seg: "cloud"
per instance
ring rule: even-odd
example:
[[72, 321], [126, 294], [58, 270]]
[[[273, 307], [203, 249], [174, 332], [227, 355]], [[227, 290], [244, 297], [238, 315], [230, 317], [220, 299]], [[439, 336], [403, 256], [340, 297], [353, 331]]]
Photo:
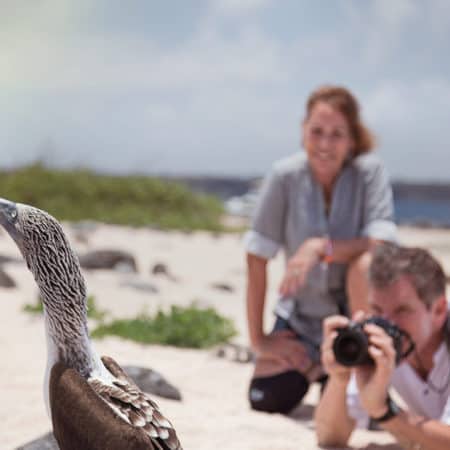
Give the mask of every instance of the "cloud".
[[262, 10], [268, 6], [274, 0], [210, 0], [210, 2], [212, 9], [216, 14], [228, 17], [233, 17], [244, 16], [258, 12]]
[[450, 80], [437, 78], [408, 83], [400, 82], [384, 82], [363, 98], [364, 110], [369, 123], [376, 132], [379, 138], [381, 152], [394, 178], [405, 178], [427, 180], [448, 180], [448, 167], [439, 163], [448, 151], [447, 139], [442, 132], [450, 121]]
[[373, 13], [375, 14], [377, 22], [390, 28], [399, 28], [408, 25], [409, 23], [417, 18], [420, 11], [416, 0], [398, 0], [394, 1], [388, 0], [378, 0], [372, 3], [373, 7]]
[[[3, 88], [46, 90], [94, 89], [98, 91], [120, 89], [183, 89], [221, 83], [261, 83], [286, 81], [285, 75], [280, 69], [279, 48], [271, 39], [252, 27], [242, 26], [233, 38], [223, 36], [217, 29], [215, 19], [211, 16], [185, 41], [169, 48], [160, 45], [148, 36], [136, 36], [132, 34], [115, 36], [113, 32], [95, 35], [75, 33], [60, 36], [50, 33], [41, 33], [40, 27], [19, 27], [6, 33], [6, 38], [0, 46], [0, 55], [6, 69], [0, 73], [0, 84]], [[248, 7], [256, 8], [257, 2], [249, 2]], [[60, 18], [54, 11], [54, 21], [58, 22]], [[65, 10], [59, 13], [64, 16], [69, 13]], [[14, 46], [9, 44], [14, 40]]]
[[[120, 2], [78, 2], [41, 0], [25, 11], [11, 1], [0, 19], [0, 105], [0, 146], [11, 149], [10, 156], [2, 154], [0, 162], [34, 157], [50, 142], [55, 161], [71, 164], [80, 163], [111, 171], [143, 170], [183, 172], [249, 174], [264, 172], [275, 159], [298, 150], [299, 130], [305, 99], [311, 89], [322, 83], [339, 83], [349, 86], [361, 100], [364, 111], [381, 140], [381, 150], [392, 168], [401, 175], [406, 164], [422, 161], [420, 149], [434, 141], [433, 151], [442, 153], [445, 143], [435, 128], [448, 122], [448, 42], [444, 24], [439, 32], [429, 31], [433, 20], [443, 24], [448, 20], [416, 1], [392, 2], [348, 2], [336, 4], [325, 16], [320, 6], [292, 1], [284, 8], [269, 0], [225, 1], [207, 0], [187, 18], [182, 32], [167, 37], [168, 30], [177, 28], [172, 22], [158, 29], [143, 21], [123, 23]], [[156, 1], [132, 10], [131, 17], [151, 16], [154, 23], [173, 14], [173, 8]], [[422, 164], [410, 170], [420, 176], [430, 165]], [[435, 1], [443, 15], [446, 5], [439, 0]]]

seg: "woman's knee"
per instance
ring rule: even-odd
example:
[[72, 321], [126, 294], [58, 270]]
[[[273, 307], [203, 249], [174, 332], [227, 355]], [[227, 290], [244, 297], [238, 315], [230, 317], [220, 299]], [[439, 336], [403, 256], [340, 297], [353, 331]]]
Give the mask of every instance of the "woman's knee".
[[265, 412], [287, 414], [298, 405], [308, 391], [309, 385], [308, 379], [295, 369], [275, 375], [266, 377], [256, 377], [252, 379], [249, 389], [249, 399], [252, 409]]

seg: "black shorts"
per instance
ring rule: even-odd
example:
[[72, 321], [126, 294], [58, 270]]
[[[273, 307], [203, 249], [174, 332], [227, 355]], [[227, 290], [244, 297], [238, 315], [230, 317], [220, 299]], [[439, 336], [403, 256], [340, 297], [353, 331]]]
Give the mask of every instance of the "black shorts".
[[[272, 413], [278, 413], [287, 414], [299, 404], [308, 391], [310, 384], [308, 380], [303, 374], [296, 370], [289, 370], [276, 375], [264, 377], [256, 377], [252, 379], [249, 388], [249, 401], [252, 409]], [[296, 333], [296, 337], [307, 350], [309, 356], [314, 363], [320, 363], [320, 348], [306, 337]], [[272, 332], [287, 329], [292, 329], [287, 321], [278, 316]], [[323, 383], [326, 381], [326, 377], [317, 380]]]

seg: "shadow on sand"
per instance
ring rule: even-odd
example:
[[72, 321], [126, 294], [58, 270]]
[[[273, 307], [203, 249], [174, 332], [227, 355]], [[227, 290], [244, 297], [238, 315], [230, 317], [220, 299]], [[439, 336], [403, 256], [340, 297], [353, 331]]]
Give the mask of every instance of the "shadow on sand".
[[[304, 426], [311, 430], [315, 430], [314, 417], [314, 413], [315, 405], [306, 403], [307, 404], [302, 404], [295, 408], [287, 417], [293, 420], [302, 422]], [[363, 446], [341, 447], [331, 447], [319, 446], [316, 448], [323, 450], [402, 450], [402, 448], [399, 444], [393, 443], [369, 443]]]

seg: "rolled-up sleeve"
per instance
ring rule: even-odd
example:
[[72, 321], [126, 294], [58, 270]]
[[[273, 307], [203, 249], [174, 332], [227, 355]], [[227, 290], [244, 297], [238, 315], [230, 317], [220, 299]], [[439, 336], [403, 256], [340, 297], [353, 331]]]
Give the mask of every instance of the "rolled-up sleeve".
[[264, 180], [253, 218], [251, 229], [244, 235], [244, 245], [248, 253], [254, 254], [267, 259], [273, 258], [284, 242], [284, 228], [287, 200], [282, 177], [274, 168]]
[[350, 417], [355, 420], [356, 424], [356, 428], [367, 429], [369, 425], [370, 420], [368, 415], [363, 408], [360, 401], [359, 396], [358, 390], [355, 378], [353, 374], [347, 387], [346, 400], [347, 406], [347, 410]]
[[395, 242], [397, 239], [397, 229], [394, 218], [393, 194], [386, 170], [378, 159], [376, 164], [371, 164], [370, 170], [365, 172], [365, 187], [366, 185], [364, 207], [362, 235], [375, 239]]
[[447, 400], [443, 413], [440, 419], [440, 421], [446, 424], [446, 425], [450, 425], [450, 396]]

